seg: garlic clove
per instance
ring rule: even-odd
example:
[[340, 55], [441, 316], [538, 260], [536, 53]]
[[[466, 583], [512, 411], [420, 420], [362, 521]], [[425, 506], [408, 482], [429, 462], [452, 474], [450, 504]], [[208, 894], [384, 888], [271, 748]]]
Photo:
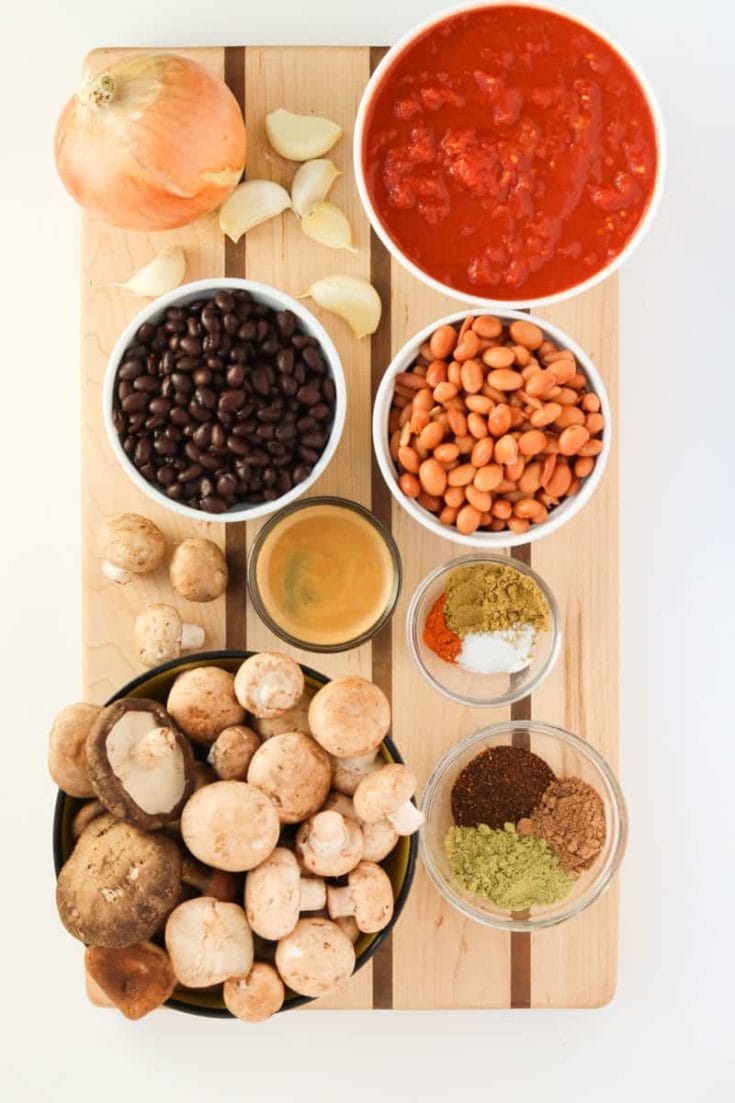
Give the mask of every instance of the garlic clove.
[[304, 297], [309, 296], [322, 308], [337, 315], [349, 324], [355, 337], [359, 339], [375, 332], [379, 325], [382, 309], [380, 297], [375, 289], [366, 279], [356, 276], [339, 274], [326, 277], [313, 283]]
[[302, 218], [301, 226], [307, 236], [318, 243], [336, 249], [345, 249], [352, 252], [356, 251], [352, 238], [352, 229], [347, 217], [339, 207], [327, 201], [319, 201], [311, 206]]
[[171, 245], [166, 247], [151, 261], [140, 269], [124, 283], [116, 283], [111, 285], [120, 287], [137, 296], [155, 298], [176, 288], [182, 283], [186, 267], [184, 250], [178, 245]]
[[291, 199], [285, 188], [273, 181], [265, 180], [247, 180], [240, 184], [220, 208], [219, 215], [220, 229], [236, 244], [241, 236], [258, 225], [278, 215], [291, 206]]
[[322, 156], [338, 141], [342, 133], [341, 126], [328, 119], [318, 116], [294, 114], [280, 107], [266, 116], [265, 123], [267, 135], [274, 149], [285, 158], [296, 161], [308, 161]]
[[293, 207], [297, 215], [302, 218], [314, 204], [325, 199], [334, 183], [341, 173], [330, 159], [323, 158], [305, 162], [299, 167], [294, 176], [291, 189], [291, 195]]

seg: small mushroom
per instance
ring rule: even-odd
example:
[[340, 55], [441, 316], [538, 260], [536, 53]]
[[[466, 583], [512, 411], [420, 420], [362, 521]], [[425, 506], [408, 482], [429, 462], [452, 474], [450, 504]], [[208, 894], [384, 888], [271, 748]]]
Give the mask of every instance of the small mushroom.
[[298, 994], [316, 998], [339, 990], [351, 976], [355, 966], [355, 949], [348, 936], [331, 920], [311, 917], [299, 920], [294, 930], [277, 944], [275, 960], [276, 967], [285, 984]]
[[99, 553], [103, 559], [102, 570], [109, 580], [122, 584], [128, 583], [133, 575], [148, 573], [156, 568], [162, 560], [165, 550], [165, 539], [158, 527], [146, 517], [131, 512], [106, 518], [97, 533], [97, 545]]
[[84, 703], [75, 703], [64, 708], [54, 718], [49, 735], [48, 764], [49, 773], [56, 784], [68, 795], [81, 798], [94, 796], [94, 789], [89, 777], [86, 759], [86, 743], [89, 733], [102, 710], [100, 706]]
[[261, 745], [261, 740], [257, 733], [247, 726], [238, 724], [230, 726], [221, 731], [210, 748], [207, 759], [219, 780], [246, 780], [249, 766], [255, 753]]
[[176, 728], [172, 719], [158, 701], [142, 698], [125, 698], [103, 709], [87, 739], [87, 761], [90, 778], [97, 796], [114, 816], [147, 830], [153, 830], [177, 819], [193, 788], [193, 756], [188, 741]]
[[363, 859], [374, 862], [380, 862], [393, 850], [400, 836], [389, 819], [385, 818], [369, 823], [358, 818], [352, 798], [334, 790], [329, 796], [324, 805], [324, 810], [332, 810], [338, 812], [348, 819], [354, 820], [360, 828], [363, 838]]
[[361, 831], [355, 822], [334, 811], [322, 811], [302, 823], [296, 834], [296, 854], [304, 868], [318, 876], [327, 877], [338, 877], [346, 874], [357, 865], [362, 856], [363, 843]]
[[280, 826], [277, 810], [267, 795], [247, 783], [238, 781], [217, 781], [193, 794], [183, 809], [181, 820], [181, 831], [184, 842], [193, 855], [205, 864], [218, 869], [233, 872], [248, 871], [263, 862], [274, 850], [278, 841]]
[[284, 847], [278, 847], [262, 864], [248, 873], [245, 886], [245, 909], [248, 920], [253, 931], [263, 938], [276, 941], [291, 932], [297, 923], [301, 911], [317, 911], [324, 907], [326, 902], [326, 888], [323, 880], [303, 877], [295, 856]]
[[90, 823], [99, 816], [108, 813], [105, 807], [99, 800], [96, 799], [85, 802], [75, 815], [72, 821], [72, 837], [76, 842]]
[[377, 748], [387, 733], [390, 726], [390, 706], [387, 699], [378, 686], [358, 676], [347, 676], [330, 681], [318, 691], [312, 700], [309, 711], [309, 725], [315, 739], [331, 754], [339, 758], [352, 758], [366, 756]]
[[304, 691], [304, 677], [299, 665], [287, 655], [277, 652], [261, 652], [251, 656], [242, 663], [235, 676], [235, 694], [241, 705], [256, 717], [272, 718], [296, 705]]
[[176, 679], [169, 693], [167, 704], [167, 709], [183, 732], [195, 741], [210, 744], [225, 727], [243, 723], [246, 713], [235, 696], [233, 675], [221, 668], [212, 666], [200, 666], [182, 672]]
[[194, 888], [204, 896], [209, 896], [224, 902], [234, 902], [237, 898], [241, 881], [234, 873], [213, 869], [198, 862], [189, 856], [184, 856], [182, 867], [182, 883]]
[[90, 976], [89, 972], [85, 969], [85, 990], [87, 997], [92, 1004], [96, 1007], [108, 1009], [114, 1009], [116, 1004], [109, 998], [95, 980]]
[[393, 889], [389, 877], [379, 865], [370, 861], [362, 861], [348, 874], [348, 885], [343, 887], [329, 886], [327, 890], [327, 906], [330, 918], [334, 919], [344, 916], [353, 916], [360, 931], [367, 933], [375, 933], [385, 928], [392, 919], [394, 907]]
[[189, 988], [203, 988], [221, 983], [229, 977], [247, 975], [253, 963], [253, 944], [251, 931], [243, 909], [238, 904], [222, 902], [210, 897], [203, 896], [182, 902], [168, 917], [165, 930], [165, 944], [176, 976], [180, 983]]
[[369, 824], [386, 817], [393, 825], [399, 835], [409, 835], [417, 831], [424, 821], [424, 814], [410, 801], [416, 789], [416, 779], [414, 774], [403, 765], [394, 763], [384, 765], [380, 770], [367, 776], [359, 785], [354, 796], [354, 805], [358, 818]]
[[311, 734], [308, 722], [308, 710], [314, 691], [309, 685], [305, 685], [304, 691], [301, 697], [292, 708], [286, 710], [273, 717], [253, 717], [252, 726], [264, 741], [276, 735], [296, 731]]
[[224, 554], [220, 547], [211, 540], [203, 538], [191, 538], [185, 540], [175, 548], [169, 567], [169, 579], [174, 590], [185, 599], [195, 602], [210, 602], [221, 596], [226, 589], [228, 582], [228, 570]]
[[85, 953], [85, 965], [87, 974], [104, 994], [128, 1019], [137, 1020], [154, 1010], [170, 998], [176, 985], [176, 979], [168, 956], [161, 948], [150, 942], [143, 942], [138, 944], [116, 949], [97, 947], [88, 947]]
[[140, 660], [146, 667], [153, 667], [169, 660], [177, 658], [184, 651], [193, 651], [203, 647], [205, 640], [205, 631], [200, 626], [183, 622], [178, 612], [174, 607], [164, 603], [154, 603], [137, 615], [134, 625], [134, 646]]
[[333, 773], [333, 788], [342, 793], [351, 797], [364, 777], [380, 768], [383, 762], [375, 750], [366, 755], [349, 758], [340, 758], [332, 757]]
[[275, 736], [262, 743], [251, 760], [247, 781], [266, 793], [276, 806], [281, 823], [298, 823], [317, 812], [329, 792], [332, 774], [329, 756], [311, 737], [300, 732], [293, 732]]
[[361, 932], [353, 916], [339, 916], [334, 921], [347, 936], [354, 945], [360, 940]]
[[237, 976], [226, 979], [223, 988], [223, 998], [225, 1005], [232, 1015], [244, 1022], [256, 1023], [267, 1020], [282, 1007], [285, 997], [285, 987], [276, 969], [270, 964], [263, 962], [255, 962], [247, 976]]
[[56, 899], [60, 918], [69, 933], [87, 944], [112, 948], [128, 946], [151, 938], [162, 921], [175, 905], [179, 897], [181, 874], [181, 853], [175, 842], [163, 835], [146, 833], [109, 815], [97, 817], [85, 830], [58, 876]]

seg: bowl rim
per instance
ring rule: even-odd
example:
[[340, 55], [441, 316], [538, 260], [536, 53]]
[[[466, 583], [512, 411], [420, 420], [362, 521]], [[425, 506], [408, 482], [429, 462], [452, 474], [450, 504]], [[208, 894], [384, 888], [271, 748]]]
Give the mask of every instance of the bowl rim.
[[401, 492], [389, 448], [388, 420], [394, 377], [414, 360], [422, 343], [440, 326], [460, 322], [473, 312], [466, 308], [433, 321], [408, 340], [395, 355], [383, 374], [375, 396], [372, 425], [373, 449], [381, 474], [395, 500], [426, 529], [445, 540], [470, 548], [487, 550], [516, 547], [534, 542], [559, 529], [581, 511], [592, 495], [604, 475], [611, 450], [613, 433], [612, 411], [604, 382], [593, 361], [577, 342], [558, 326], [528, 312], [509, 309], [499, 309], [493, 312], [502, 320], [531, 322], [562, 346], [572, 351], [586, 375], [593, 391], [600, 400], [605, 426], [601, 439], [603, 446], [591, 475], [585, 478], [577, 494], [564, 500], [542, 523], [531, 526], [525, 534], [515, 534], [506, 529], [501, 532], [477, 532], [468, 536], [460, 534], [453, 526], [442, 525], [435, 517]]
[[[162, 507], [196, 522], [235, 523], [263, 518], [294, 501], [311, 488], [326, 470], [339, 445], [345, 424], [347, 405], [347, 386], [341, 359], [334, 343], [321, 322], [299, 300], [271, 285], [246, 278], [222, 276], [191, 281], [153, 300], [140, 309], [120, 333], [108, 358], [102, 385], [102, 411], [107, 438], [117, 461], [132, 482], [150, 499]], [[305, 331], [318, 340], [330, 371], [336, 390], [333, 422], [327, 444], [309, 476], [286, 493], [273, 501], [235, 508], [225, 513], [217, 514], [195, 509], [171, 499], [141, 476], [124, 451], [113, 423], [114, 388], [123, 353], [141, 325], [170, 307], [194, 301], [201, 295], [207, 295], [220, 289], [250, 291], [257, 300], [275, 308], [291, 310], [298, 318]]]
[[[538, 689], [552, 671], [558, 659], [561, 650], [563, 635], [561, 612], [556, 598], [545, 579], [530, 566], [514, 557], [490, 551], [476, 551], [440, 564], [425, 576], [414, 591], [407, 611], [405, 628], [408, 648], [418, 670], [430, 685], [448, 699], [472, 708], [503, 708], [529, 696]], [[419, 605], [430, 586], [443, 575], [460, 566], [479, 562], [490, 562], [505, 566], [511, 566], [534, 581], [539, 587], [549, 607], [551, 618], [551, 641], [547, 656], [533, 677], [525, 680], [519, 679], [517, 685], [501, 696], [482, 700], [466, 696], [445, 686], [428, 669], [421, 658], [416, 639]]]
[[[223, 649], [188, 654], [166, 662], [133, 677], [103, 703], [107, 706], [133, 693], [152, 679], [177, 669], [219, 660], [244, 660], [259, 652], [248, 649]], [[408, 851], [405, 874], [399, 890], [394, 899], [394, 910], [390, 921], [384, 929], [376, 934], [371, 944], [356, 957], [353, 976], [369, 961], [388, 937], [403, 911], [415, 877], [419, 847], [418, 834], [407, 837]], [[62, 827], [66, 801], [73, 799], [59, 788], [55, 799], [52, 823], [52, 852], [55, 877], [57, 878], [65, 861], [62, 851]], [[215, 1008], [185, 1003], [174, 995], [163, 1006], [182, 1013], [210, 1018], [229, 1019], [235, 1018], [225, 1007]], [[285, 1003], [278, 1013], [292, 1010], [313, 1002], [315, 997], [296, 995]], [[303, 663], [299, 663], [303, 673], [324, 686], [333, 679]], [[394, 762], [404, 764], [404, 759], [389, 734], [382, 741]]]
[[[556, 925], [581, 913], [609, 887], [618, 870], [626, 849], [628, 833], [628, 814], [621, 788], [613, 771], [602, 754], [585, 739], [557, 725], [534, 719], [502, 721], [483, 727], [452, 746], [434, 766], [423, 790], [419, 807], [426, 814], [426, 821], [420, 830], [419, 846], [422, 862], [438, 892], [450, 905], [469, 919], [492, 928], [506, 931], [531, 932]], [[461, 755], [478, 744], [499, 741], [500, 737], [534, 731], [556, 739], [569, 746], [593, 764], [607, 787], [612, 810], [611, 822], [606, 825], [611, 839], [610, 854], [584, 894], [571, 905], [555, 914], [526, 919], [513, 918], [503, 919], [490, 915], [456, 895], [437, 869], [425, 839], [428, 820], [427, 807], [435, 795], [439, 783], [446, 772]]]
[[[391, 255], [418, 280], [438, 293], [475, 307], [492, 308], [495, 313], [503, 309], [537, 308], [565, 301], [592, 289], [619, 269], [632, 254], [648, 233], [661, 205], [667, 169], [667, 144], [663, 114], [651, 85], [642, 70], [615, 38], [595, 24], [560, 6], [532, 0], [465, 0], [465, 2], [447, 7], [417, 23], [395, 42], [381, 60], [369, 78], [358, 105], [353, 137], [353, 168], [359, 196], [372, 228]], [[453, 17], [480, 9], [507, 6], [527, 7], [563, 17], [603, 39], [624, 61], [641, 87], [652, 117], [656, 142], [657, 168], [654, 187], [644, 214], [625, 246], [616, 257], [592, 276], [556, 293], [532, 298], [502, 299], [473, 295], [436, 280], [405, 255], [389, 234], [373, 205], [365, 179], [362, 154], [363, 141], [369, 108], [378, 85], [404, 49], [433, 27]]]

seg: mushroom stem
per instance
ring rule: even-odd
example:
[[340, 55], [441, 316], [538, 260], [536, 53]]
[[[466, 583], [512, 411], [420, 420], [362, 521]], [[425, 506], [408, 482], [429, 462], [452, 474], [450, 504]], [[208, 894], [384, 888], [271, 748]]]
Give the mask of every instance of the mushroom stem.
[[182, 651], [190, 651], [199, 649], [204, 645], [205, 639], [205, 634], [204, 630], [201, 626], [187, 623], [183, 623], [181, 629], [180, 644]]
[[371, 764], [375, 762], [377, 755], [377, 749], [368, 754], [360, 756], [342, 758], [338, 760], [344, 767], [350, 770], [362, 771], [367, 772]]
[[132, 576], [129, 571], [117, 566], [106, 559], [102, 565], [102, 570], [105, 576], [111, 581], [121, 584], [126, 584], [130, 582]]
[[323, 811], [313, 817], [310, 843], [314, 851], [323, 856], [335, 854], [350, 840], [343, 817], [339, 813], [331, 811]]
[[329, 901], [329, 910], [330, 918], [335, 919], [354, 915], [354, 905], [350, 886], [338, 887], [334, 887], [330, 886]]
[[395, 812], [388, 814], [386, 818], [390, 821], [399, 835], [411, 835], [423, 825], [425, 818], [423, 813], [410, 800], [406, 800]]
[[300, 894], [299, 911], [316, 911], [320, 910], [326, 906], [326, 886], [324, 880], [320, 878], [306, 878], [302, 877], [300, 880]]

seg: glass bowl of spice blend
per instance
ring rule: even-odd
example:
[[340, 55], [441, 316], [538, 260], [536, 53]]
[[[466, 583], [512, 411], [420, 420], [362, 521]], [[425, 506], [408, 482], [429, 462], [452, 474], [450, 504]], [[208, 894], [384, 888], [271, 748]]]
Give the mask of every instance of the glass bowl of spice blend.
[[557, 726], [536, 721], [517, 720], [487, 726], [454, 746], [436, 765], [425, 788], [420, 806], [426, 817], [420, 840], [422, 859], [438, 891], [463, 915], [484, 925], [505, 930], [531, 931], [560, 923], [587, 908], [611, 882], [623, 856], [627, 834], [627, 816], [621, 790], [608, 764], [588, 742]]
[[506, 554], [477, 553], [454, 559], [431, 572], [416, 589], [407, 614], [408, 646], [422, 674], [433, 686], [450, 699], [472, 707], [503, 707], [532, 693], [548, 675], [557, 660], [561, 644], [561, 622], [557, 602], [543, 579], [528, 567]]

